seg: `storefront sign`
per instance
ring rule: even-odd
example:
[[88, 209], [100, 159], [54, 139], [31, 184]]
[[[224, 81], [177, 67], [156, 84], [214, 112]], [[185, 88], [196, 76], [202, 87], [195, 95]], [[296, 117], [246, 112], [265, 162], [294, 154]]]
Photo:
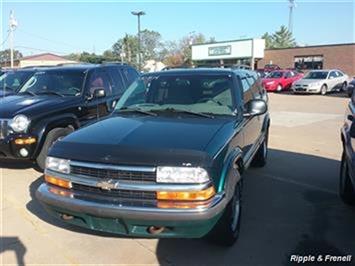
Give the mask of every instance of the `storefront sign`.
[[211, 56], [229, 55], [231, 54], [231, 45], [227, 45], [229, 46], [221, 46], [209, 47], [208, 50], [208, 55]]

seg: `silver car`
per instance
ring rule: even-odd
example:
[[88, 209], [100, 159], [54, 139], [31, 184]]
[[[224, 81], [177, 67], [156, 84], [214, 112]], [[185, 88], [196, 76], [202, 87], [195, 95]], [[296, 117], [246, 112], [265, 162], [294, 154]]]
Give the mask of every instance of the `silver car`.
[[340, 70], [332, 69], [334, 70], [313, 70], [309, 72], [301, 79], [295, 82], [292, 86], [291, 90], [295, 93], [318, 93], [324, 95], [331, 91], [340, 90], [345, 91], [347, 87], [349, 81], [349, 77]]

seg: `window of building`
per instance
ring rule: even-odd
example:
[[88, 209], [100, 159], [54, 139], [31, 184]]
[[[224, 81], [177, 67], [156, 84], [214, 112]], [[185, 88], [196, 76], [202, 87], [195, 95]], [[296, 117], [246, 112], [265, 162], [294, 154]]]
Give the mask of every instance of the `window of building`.
[[323, 69], [323, 65], [324, 59], [322, 55], [316, 55], [314, 56], [298, 56], [294, 57], [294, 67], [297, 69], [309, 70], [314, 69]]

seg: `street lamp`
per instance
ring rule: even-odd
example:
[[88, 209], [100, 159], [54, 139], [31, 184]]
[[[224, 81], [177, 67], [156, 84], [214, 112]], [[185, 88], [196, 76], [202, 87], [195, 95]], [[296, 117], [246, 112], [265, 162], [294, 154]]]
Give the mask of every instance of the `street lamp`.
[[131, 14], [137, 16], [138, 20], [138, 66], [140, 71], [141, 69], [141, 36], [140, 32], [141, 34], [140, 25], [140, 16], [142, 16], [146, 14], [144, 11], [132, 11]]

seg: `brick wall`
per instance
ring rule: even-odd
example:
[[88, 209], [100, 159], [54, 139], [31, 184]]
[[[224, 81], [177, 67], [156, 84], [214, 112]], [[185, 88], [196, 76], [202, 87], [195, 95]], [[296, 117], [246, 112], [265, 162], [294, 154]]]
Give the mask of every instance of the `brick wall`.
[[263, 59], [258, 62], [258, 68], [263, 68], [265, 64], [269, 64], [271, 60], [273, 64], [276, 64], [283, 68], [294, 67], [294, 56], [308, 56], [323, 55], [323, 68], [326, 69], [333, 69], [331, 68], [339, 69], [351, 76], [355, 76], [355, 44], [345, 44], [343, 45], [330, 45], [309, 47], [305, 47], [286, 49], [271, 49], [265, 50], [265, 55]]

